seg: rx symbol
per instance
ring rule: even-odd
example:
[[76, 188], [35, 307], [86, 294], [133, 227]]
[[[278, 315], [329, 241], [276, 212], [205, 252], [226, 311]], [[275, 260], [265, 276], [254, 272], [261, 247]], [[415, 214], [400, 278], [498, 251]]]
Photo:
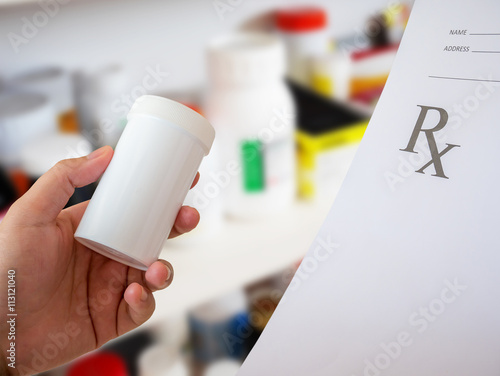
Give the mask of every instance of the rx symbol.
[[[432, 176], [448, 179], [444, 172], [441, 158], [451, 150], [456, 147], [460, 147], [460, 145], [450, 144], [446, 143], [447, 147], [440, 151], [438, 149], [435, 138], [434, 133], [444, 128], [448, 121], [448, 113], [444, 109], [436, 107], [420, 106], [421, 110], [420, 115], [414, 128], [408, 144], [406, 148], [400, 150], [405, 152], [416, 153], [414, 149], [421, 131], [425, 134], [432, 159], [415, 172], [425, 174], [425, 170], [432, 165], [434, 165], [435, 172]], [[431, 110], [439, 112], [440, 119], [437, 125], [431, 129], [422, 129], [424, 122], [429, 111]]]

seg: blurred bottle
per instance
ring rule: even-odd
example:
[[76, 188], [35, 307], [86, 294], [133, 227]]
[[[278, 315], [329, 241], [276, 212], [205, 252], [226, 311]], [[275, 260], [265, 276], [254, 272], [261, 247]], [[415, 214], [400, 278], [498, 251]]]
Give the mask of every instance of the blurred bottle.
[[389, 31], [387, 19], [383, 14], [378, 14], [371, 17], [367, 20], [365, 28], [367, 36], [370, 42], [372, 48], [386, 47], [390, 44]]
[[390, 46], [359, 51], [352, 54], [352, 59], [353, 63], [352, 70], [352, 75], [350, 91], [351, 99], [374, 107], [380, 96], [387, 80], [398, 50], [398, 45], [390, 45]]
[[311, 74], [312, 88], [317, 92], [327, 97], [334, 98], [341, 101], [348, 101], [350, 94], [350, 85], [352, 64], [349, 53], [335, 52], [315, 57], [311, 59]]
[[285, 68], [284, 48], [277, 37], [268, 34], [252, 33], [242, 33], [216, 39], [210, 44], [208, 54], [209, 73], [211, 81], [211, 89], [206, 102], [206, 116], [216, 129], [223, 174], [229, 180], [227, 184], [219, 184], [219, 189], [227, 192], [224, 205], [227, 212], [233, 216], [243, 218], [261, 217], [283, 208], [292, 203], [296, 193], [294, 128], [295, 110], [291, 95], [283, 79]]
[[14, 168], [19, 166], [20, 162], [20, 153], [23, 146], [36, 139], [45, 135], [57, 133], [57, 122], [54, 109], [48, 97], [42, 94], [24, 93], [7, 93], [5, 94], [0, 94], [0, 164], [7, 168]]
[[151, 333], [155, 341], [167, 347], [181, 351], [183, 349], [188, 345], [190, 332], [189, 331], [189, 323], [187, 315], [184, 312], [176, 315], [169, 315], [168, 319], [161, 321], [152, 328]]
[[139, 376], [189, 376], [189, 370], [185, 360], [178, 349], [162, 345], [153, 345], [153, 346], [145, 350], [141, 355], [139, 359]]
[[32, 71], [16, 77], [11, 81], [12, 89], [44, 94], [51, 100], [57, 115], [60, 130], [64, 132], [79, 132], [77, 116], [73, 94], [73, 86], [71, 77], [69, 73], [61, 68], [55, 67], [49, 67]]
[[[90, 143], [82, 136], [78, 134], [56, 134], [39, 138], [25, 145], [22, 150], [20, 156], [21, 167], [25, 174], [30, 178], [33, 184], [39, 177], [45, 173], [58, 162], [64, 159], [75, 158], [88, 155], [92, 150]], [[71, 206], [90, 199], [96, 187], [95, 183], [87, 186], [75, 189], [75, 192], [68, 202], [67, 206]]]
[[[299, 129], [297, 133], [298, 153], [298, 171], [299, 193], [302, 198], [323, 202], [327, 202], [338, 189], [345, 175], [345, 168], [349, 167], [351, 161], [352, 149], [358, 145], [367, 127], [370, 114], [346, 104], [323, 98], [297, 85], [291, 85], [296, 100], [300, 109], [298, 117]], [[344, 151], [349, 148], [348, 153]]]
[[204, 373], [204, 376], [236, 376], [241, 366], [241, 363], [233, 360], [222, 360], [214, 363], [209, 366]]
[[79, 72], [75, 74], [76, 91], [76, 95], [79, 111], [79, 118], [81, 125], [82, 133], [92, 144], [95, 148], [107, 145], [115, 147], [125, 127], [127, 121], [126, 117], [131, 104], [123, 99], [130, 90], [128, 77], [124, 69], [119, 65], [108, 65], [94, 72]]
[[329, 40], [327, 32], [327, 12], [319, 7], [305, 6], [304, 7], [288, 8], [279, 10], [276, 15], [276, 23], [286, 44], [288, 59], [288, 77], [293, 81], [304, 86], [310, 86], [311, 82], [310, 59], [313, 57], [323, 56], [328, 52], [329, 46]]
[[251, 329], [248, 322], [248, 316], [246, 296], [243, 291], [239, 290], [220, 298], [202, 305], [191, 312], [189, 316], [194, 362], [201, 364], [207, 364], [216, 360], [224, 358], [242, 359], [246, 355], [245, 348], [246, 350], [245, 342], [249, 337], [251, 333]]
[[67, 376], [130, 376], [124, 361], [119, 355], [113, 353], [100, 351], [98, 352], [89, 354], [78, 359], [71, 364], [67, 372]]
[[249, 303], [249, 320], [252, 330], [252, 334], [248, 343], [249, 348], [248, 351], [250, 351], [257, 341], [271, 318], [279, 303], [284, 292], [285, 291], [276, 287], [274, 278], [268, 278], [264, 280], [247, 287], [246, 291]]

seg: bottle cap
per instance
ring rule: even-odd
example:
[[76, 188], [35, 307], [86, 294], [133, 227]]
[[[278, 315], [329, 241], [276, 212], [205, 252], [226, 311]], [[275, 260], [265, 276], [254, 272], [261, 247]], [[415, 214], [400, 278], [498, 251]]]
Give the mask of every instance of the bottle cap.
[[125, 362], [122, 357], [114, 353], [98, 352], [79, 359], [71, 365], [67, 373], [68, 376], [129, 376]]
[[214, 84], [230, 86], [235, 85], [248, 85], [274, 82], [283, 78], [286, 70], [285, 48], [280, 39], [276, 36], [271, 34], [251, 32], [243, 32], [224, 36], [214, 39], [210, 44], [208, 50], [208, 60], [210, 76]]
[[276, 15], [276, 20], [278, 28], [283, 31], [290, 32], [305, 32], [323, 29], [327, 26], [327, 14], [323, 9], [314, 7], [299, 7], [295, 8], [279, 10]]
[[195, 111], [184, 105], [166, 98], [152, 95], [145, 95], [140, 97], [136, 100], [129, 113], [128, 118], [137, 114], [156, 117], [173, 123], [186, 131], [198, 139], [203, 146], [206, 156], [209, 153], [215, 137], [215, 130], [205, 118]]

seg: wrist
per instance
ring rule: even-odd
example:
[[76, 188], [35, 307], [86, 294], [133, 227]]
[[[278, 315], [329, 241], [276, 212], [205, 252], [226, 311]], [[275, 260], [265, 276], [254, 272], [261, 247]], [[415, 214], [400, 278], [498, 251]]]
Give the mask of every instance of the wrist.
[[6, 361], [5, 354], [2, 350], [2, 353], [0, 357], [0, 374], [3, 375], [11, 375], [12, 373], [10, 371]]

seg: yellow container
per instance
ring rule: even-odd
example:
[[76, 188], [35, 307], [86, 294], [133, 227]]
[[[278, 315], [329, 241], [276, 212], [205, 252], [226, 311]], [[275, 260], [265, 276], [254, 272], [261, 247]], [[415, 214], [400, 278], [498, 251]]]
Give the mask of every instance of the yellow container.
[[335, 151], [342, 147], [359, 143], [361, 140], [368, 124], [367, 120], [317, 135], [313, 135], [303, 131], [297, 131], [296, 135], [296, 139], [298, 147], [298, 186], [299, 194], [302, 198], [311, 199], [316, 197], [322, 174], [319, 161], [327, 154]]

